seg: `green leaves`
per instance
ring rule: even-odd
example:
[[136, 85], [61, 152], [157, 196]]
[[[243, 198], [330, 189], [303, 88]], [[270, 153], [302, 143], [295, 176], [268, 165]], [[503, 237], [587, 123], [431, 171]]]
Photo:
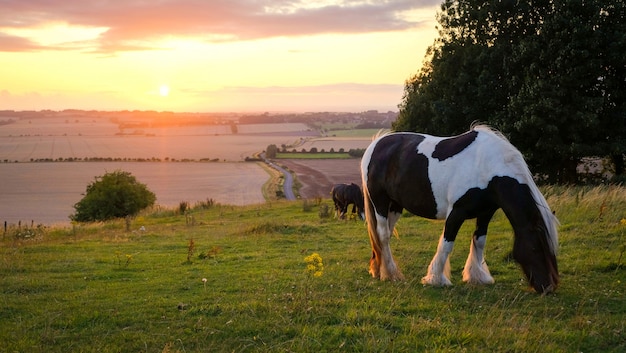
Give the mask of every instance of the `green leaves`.
[[128, 172], [118, 170], [96, 178], [96, 180], [87, 186], [85, 195], [81, 201], [74, 205], [76, 213], [70, 216], [70, 220], [79, 222], [102, 221], [118, 218], [133, 216], [143, 209], [154, 204], [156, 200], [155, 194], [148, 189], [146, 185], [138, 182], [135, 177]]
[[612, 156], [616, 174], [623, 174], [626, 148], [626, 62], [622, 53], [626, 52], [626, 5], [621, 1], [544, 1], [521, 2], [509, 1], [445, 0], [438, 15], [440, 36], [429, 50], [428, 59], [420, 73], [407, 81], [398, 119], [392, 126], [397, 131], [417, 131], [439, 135], [449, 135], [466, 131], [473, 121], [486, 122], [502, 131], [526, 156], [533, 172], [553, 182], [577, 182], [576, 166], [583, 157], [598, 156]]

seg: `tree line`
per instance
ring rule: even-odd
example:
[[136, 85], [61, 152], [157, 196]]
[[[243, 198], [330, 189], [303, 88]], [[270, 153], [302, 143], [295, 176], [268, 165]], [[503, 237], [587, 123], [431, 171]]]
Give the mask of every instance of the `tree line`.
[[289, 151], [286, 145], [282, 145], [280, 149], [277, 145], [273, 144], [269, 144], [264, 152], [266, 157], [272, 159], [278, 157], [278, 153], [308, 153], [312, 154], [321, 153], [347, 153], [351, 157], [356, 158], [360, 158], [363, 156], [365, 149], [350, 149], [346, 152], [345, 148], [340, 148], [337, 150], [331, 147], [328, 152], [324, 149], [318, 150], [318, 147], [311, 147], [308, 152], [304, 147], [299, 151], [293, 148]]
[[626, 150], [626, 26], [626, 7], [623, 0], [535, 0], [527, 1], [505, 0], [444, 0], [437, 14], [439, 36], [429, 48], [421, 71], [406, 81], [398, 118], [392, 125], [395, 131], [416, 131], [440, 135], [450, 135], [466, 131], [472, 122], [484, 122], [501, 131], [526, 157], [532, 171], [548, 182], [574, 183], [579, 181], [577, 167], [585, 157], [607, 158], [617, 181], [625, 181], [624, 166]]

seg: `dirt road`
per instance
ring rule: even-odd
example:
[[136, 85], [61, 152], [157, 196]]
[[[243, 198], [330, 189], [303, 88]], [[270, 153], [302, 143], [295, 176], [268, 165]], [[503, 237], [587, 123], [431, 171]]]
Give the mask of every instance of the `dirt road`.
[[284, 159], [276, 160], [277, 163], [287, 168], [296, 174], [298, 180], [302, 185], [300, 189], [300, 194], [301, 198], [308, 199], [318, 197], [328, 198], [333, 185], [339, 183], [348, 183], [353, 182], [358, 185], [361, 185], [360, 167], [360, 158], [354, 158], [352, 159], [320, 159], [316, 160], [298, 159]]

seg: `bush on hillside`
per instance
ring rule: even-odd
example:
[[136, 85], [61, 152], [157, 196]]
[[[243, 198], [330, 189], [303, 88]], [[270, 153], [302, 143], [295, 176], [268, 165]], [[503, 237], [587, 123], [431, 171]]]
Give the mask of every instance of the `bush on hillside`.
[[142, 210], [154, 204], [156, 200], [155, 194], [147, 188], [145, 184], [139, 183], [131, 173], [118, 170], [107, 174], [100, 177], [96, 177], [95, 181], [88, 185], [83, 199], [74, 205], [76, 212], [70, 216], [71, 221], [81, 222], [104, 221], [117, 218], [126, 218], [134, 216]]

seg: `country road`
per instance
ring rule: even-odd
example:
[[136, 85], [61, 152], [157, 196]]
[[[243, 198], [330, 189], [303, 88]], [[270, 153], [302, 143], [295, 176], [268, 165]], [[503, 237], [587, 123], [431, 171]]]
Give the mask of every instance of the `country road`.
[[287, 170], [274, 163], [268, 159], [265, 158], [265, 153], [261, 153], [261, 157], [265, 162], [267, 164], [271, 167], [283, 173], [284, 177], [284, 183], [283, 185], [285, 198], [288, 200], [297, 200], [293, 191], [293, 184], [294, 182], [292, 174]]
[[271, 162], [268, 162], [272, 167], [278, 170], [284, 174], [284, 185], [283, 183], [285, 199], [290, 200], [296, 200], [295, 193], [294, 195], [293, 188], [293, 177], [291, 173], [287, 170]]
[[360, 163], [360, 159], [356, 158], [348, 159], [280, 159], [280, 167], [262, 155], [261, 158], [269, 165], [285, 175], [284, 188], [284, 192], [286, 200], [295, 200], [296, 198], [293, 192], [294, 176], [296, 177], [301, 185], [299, 191], [300, 197], [304, 199], [308, 199], [320, 197], [324, 198], [329, 197], [329, 193], [333, 185], [339, 183], [348, 183], [352, 182], [361, 185]]

